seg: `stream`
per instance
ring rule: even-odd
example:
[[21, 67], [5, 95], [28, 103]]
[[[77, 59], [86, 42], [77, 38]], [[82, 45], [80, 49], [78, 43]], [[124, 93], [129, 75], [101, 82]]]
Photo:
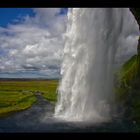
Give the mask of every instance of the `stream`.
[[10, 115], [6, 117], [0, 118], [0, 133], [12, 133], [17, 132], [15, 133], [22, 132], [83, 132], [81, 133], [86, 132], [112, 132], [136, 132], [136, 128], [134, 124], [131, 122], [130, 122], [123, 120], [120, 118], [113, 119], [112, 121], [104, 123], [97, 123], [91, 124], [93, 123], [68, 122], [58, 120], [54, 118], [53, 119], [53, 115], [55, 104], [48, 101], [41, 96], [41, 94], [37, 94], [36, 96], [37, 98], [37, 102], [35, 103], [29, 108], [25, 110], [13, 113]]

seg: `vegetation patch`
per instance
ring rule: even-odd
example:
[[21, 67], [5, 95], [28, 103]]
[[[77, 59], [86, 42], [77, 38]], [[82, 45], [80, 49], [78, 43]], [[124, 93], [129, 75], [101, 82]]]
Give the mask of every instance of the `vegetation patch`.
[[57, 98], [56, 90], [58, 85], [58, 81], [56, 80], [0, 80], [0, 116], [2, 116], [11, 112], [13, 112], [23, 110], [29, 108], [33, 103], [37, 101], [37, 99], [34, 93], [36, 92], [40, 92], [44, 98], [50, 101], [54, 101], [55, 102]]
[[132, 88], [132, 83], [135, 78], [137, 74], [137, 55], [132, 56], [121, 68], [120, 71], [119, 70], [116, 74], [117, 83], [115, 80], [116, 85], [115, 83], [115, 87], [116, 99], [119, 100], [123, 100], [127, 97], [129, 92]]
[[115, 88], [116, 98], [118, 102], [119, 103], [123, 103], [123, 107], [125, 108], [125, 114], [124, 114], [126, 118], [131, 120], [131, 121], [135, 122], [136, 126], [138, 131], [140, 131], [140, 79], [137, 74], [138, 74], [138, 56], [136, 55], [131, 58], [122, 66], [120, 71], [117, 74], [117, 76], [118, 80]]
[[36, 97], [33, 95], [34, 94], [30, 92], [25, 94], [26, 93], [18, 92], [2, 91], [0, 93], [0, 116], [6, 115], [8, 113], [17, 111], [22, 110], [28, 108], [36, 101]]

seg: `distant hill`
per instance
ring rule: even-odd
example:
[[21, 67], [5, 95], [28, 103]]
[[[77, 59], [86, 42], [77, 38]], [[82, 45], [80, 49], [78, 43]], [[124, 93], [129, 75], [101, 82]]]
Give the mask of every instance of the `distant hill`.
[[0, 81], [26, 81], [39, 80], [60, 80], [58, 79], [54, 79], [40, 78], [0, 78]]

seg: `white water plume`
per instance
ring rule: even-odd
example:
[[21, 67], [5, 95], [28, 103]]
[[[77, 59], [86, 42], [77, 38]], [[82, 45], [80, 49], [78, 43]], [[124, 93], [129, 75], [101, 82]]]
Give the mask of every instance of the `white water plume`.
[[[62, 79], [59, 86], [58, 93], [58, 101], [55, 110], [55, 117], [70, 121], [87, 121], [97, 122], [106, 121], [111, 118], [110, 109], [111, 111], [111, 105], [113, 101], [114, 97], [112, 89], [113, 89], [113, 72], [115, 60], [116, 55], [118, 58], [117, 51], [120, 45], [123, 45], [120, 47], [124, 48], [122, 41], [122, 39], [124, 36], [123, 32], [128, 32], [129, 28], [125, 27], [124, 23], [126, 24], [134, 21], [134, 17], [130, 13], [129, 9], [125, 8], [75, 8], [69, 10], [68, 15], [68, 24], [66, 36], [66, 42], [64, 50], [64, 54], [63, 63], [61, 69]], [[137, 29], [136, 21], [134, 29]], [[130, 18], [125, 18], [129, 15]]]

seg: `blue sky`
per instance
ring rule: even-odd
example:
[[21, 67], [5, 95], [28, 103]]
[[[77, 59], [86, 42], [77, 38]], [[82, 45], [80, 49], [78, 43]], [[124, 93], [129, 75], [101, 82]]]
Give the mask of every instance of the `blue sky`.
[[1, 18], [0, 22], [0, 26], [5, 27], [7, 27], [7, 24], [11, 23], [15, 23], [14, 19], [15, 20], [17, 20], [27, 15], [34, 16], [35, 14], [31, 8], [0, 8], [0, 20]]
[[67, 8], [0, 8], [0, 77], [20, 78], [22, 77], [31, 78], [35, 78], [39, 77], [44, 78], [60, 78], [60, 67], [62, 59], [62, 52], [64, 45], [64, 41], [63, 36], [66, 30], [67, 18]]
[[[15, 24], [17, 22], [14, 20], [19, 20], [19, 22], [21, 18], [27, 15], [34, 16], [35, 16], [35, 14], [32, 8], [0, 8], [0, 20], [1, 18], [0, 22], [0, 26], [5, 27], [7, 26], [7, 24], [11, 23]], [[66, 8], [62, 8], [60, 12], [60, 14], [66, 14], [68, 9]]]
[[[65, 34], [68, 20], [67, 15], [68, 8], [0, 8], [0, 77], [4, 78], [8, 77], [13, 78], [43, 78], [60, 78], [60, 70], [62, 62], [63, 56], [63, 50], [65, 42]], [[136, 51], [135, 47], [131, 47], [137, 45], [137, 43], [132, 35], [138, 32], [134, 25], [135, 24], [134, 19], [130, 18], [130, 14], [125, 17], [131, 20], [124, 20], [128, 23], [125, 23], [126, 29], [124, 29], [123, 33], [126, 34], [126, 31], [132, 34], [126, 38], [121, 38], [125, 41], [126, 49], [122, 50], [122, 49], [119, 50], [122, 57], [129, 56], [132, 52]], [[119, 60], [122, 61], [122, 59]]]

